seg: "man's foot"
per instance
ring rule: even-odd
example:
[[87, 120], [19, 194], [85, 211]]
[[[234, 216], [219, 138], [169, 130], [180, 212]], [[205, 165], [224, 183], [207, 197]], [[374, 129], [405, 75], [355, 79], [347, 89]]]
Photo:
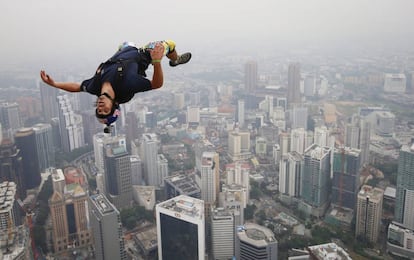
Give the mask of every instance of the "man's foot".
[[178, 65], [187, 63], [191, 58], [191, 53], [187, 52], [188, 53], [184, 53], [178, 56], [178, 59], [174, 61], [172, 60], [169, 61], [169, 65], [173, 67], [174, 67]]

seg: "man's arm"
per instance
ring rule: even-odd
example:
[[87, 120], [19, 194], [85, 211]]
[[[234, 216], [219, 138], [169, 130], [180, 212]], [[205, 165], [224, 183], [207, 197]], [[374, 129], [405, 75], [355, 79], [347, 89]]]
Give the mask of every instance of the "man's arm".
[[55, 82], [43, 69], [40, 73], [40, 76], [43, 82], [53, 87], [64, 90], [70, 92], [80, 92], [80, 83], [72, 82]]
[[161, 62], [157, 61], [159, 62], [154, 62], [152, 63], [154, 68], [153, 75], [151, 82], [152, 89], [156, 89], [162, 87], [163, 83], [163, 73], [162, 69]]
[[164, 47], [161, 43], [157, 43], [154, 48], [150, 52], [150, 53], [152, 60], [152, 64], [154, 68], [153, 76], [151, 82], [152, 89], [156, 89], [162, 87], [163, 83], [163, 73], [161, 63], [161, 61], [163, 57], [164, 51]]

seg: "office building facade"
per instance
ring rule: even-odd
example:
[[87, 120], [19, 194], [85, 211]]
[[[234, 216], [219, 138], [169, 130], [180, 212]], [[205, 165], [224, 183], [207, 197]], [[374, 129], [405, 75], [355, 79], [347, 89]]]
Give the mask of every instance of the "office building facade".
[[158, 245], [158, 259], [165, 260], [184, 259], [205, 260], [205, 226], [204, 201], [183, 195], [181, 195], [155, 205], [156, 207], [157, 239]]
[[104, 194], [96, 194], [89, 197], [89, 215], [94, 237], [95, 259], [110, 260], [117, 259], [124, 260], [128, 259], [125, 249], [125, 243], [123, 237], [122, 227], [120, 214], [117, 208], [108, 200]]
[[267, 228], [253, 223], [246, 223], [242, 226], [237, 227], [235, 238], [235, 251], [236, 259], [241, 260], [278, 260], [278, 242], [274, 236], [273, 232]]
[[397, 180], [396, 195], [395, 212], [394, 217], [397, 222], [402, 224], [405, 227], [414, 230], [414, 164], [414, 144], [409, 145], [403, 145], [400, 150], [398, 163]]
[[382, 206], [384, 190], [378, 188], [374, 188], [368, 185], [363, 185], [360, 190], [358, 194], [357, 200], [356, 217], [356, 227], [355, 236], [362, 236], [374, 243], [377, 242], [380, 231], [381, 220], [382, 214]]
[[359, 191], [360, 185], [360, 170], [361, 166], [360, 161], [360, 150], [347, 147], [342, 147], [344, 148], [334, 149], [333, 168], [332, 191], [332, 203], [340, 207], [343, 207], [351, 209], [355, 209], [356, 205], [356, 201], [357, 195]]

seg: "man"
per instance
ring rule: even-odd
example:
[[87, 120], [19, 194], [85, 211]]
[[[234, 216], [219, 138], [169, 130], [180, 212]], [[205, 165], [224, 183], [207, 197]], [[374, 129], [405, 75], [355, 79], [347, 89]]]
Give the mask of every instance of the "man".
[[[164, 55], [169, 59], [170, 66], [175, 66], [187, 63], [191, 58], [191, 53], [178, 54], [175, 48], [175, 42], [170, 40], [165, 41], [152, 42], [140, 48], [135, 47], [132, 43], [126, 42], [121, 45], [116, 53], [108, 60], [100, 65], [93, 77], [80, 83], [70, 82], [56, 82], [42, 69], [40, 75], [41, 79], [48, 85], [70, 92], [77, 92], [84, 91], [97, 96], [96, 107], [96, 116], [100, 122], [109, 126], [118, 119], [119, 111], [119, 104], [125, 103], [132, 99], [135, 93], [142, 92], [162, 87], [163, 83], [163, 73], [161, 65], [161, 61]], [[145, 72], [150, 63], [154, 66], [152, 80], [147, 79]]]

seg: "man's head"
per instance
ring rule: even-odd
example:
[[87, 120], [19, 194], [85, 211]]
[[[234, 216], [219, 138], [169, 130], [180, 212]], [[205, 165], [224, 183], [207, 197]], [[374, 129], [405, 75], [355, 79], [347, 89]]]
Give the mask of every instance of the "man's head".
[[120, 109], [119, 105], [115, 102], [113, 98], [111, 98], [108, 94], [104, 92], [98, 98], [97, 103], [97, 107], [95, 112], [97, 117], [98, 121], [108, 126], [112, 123], [116, 121], [120, 113]]

